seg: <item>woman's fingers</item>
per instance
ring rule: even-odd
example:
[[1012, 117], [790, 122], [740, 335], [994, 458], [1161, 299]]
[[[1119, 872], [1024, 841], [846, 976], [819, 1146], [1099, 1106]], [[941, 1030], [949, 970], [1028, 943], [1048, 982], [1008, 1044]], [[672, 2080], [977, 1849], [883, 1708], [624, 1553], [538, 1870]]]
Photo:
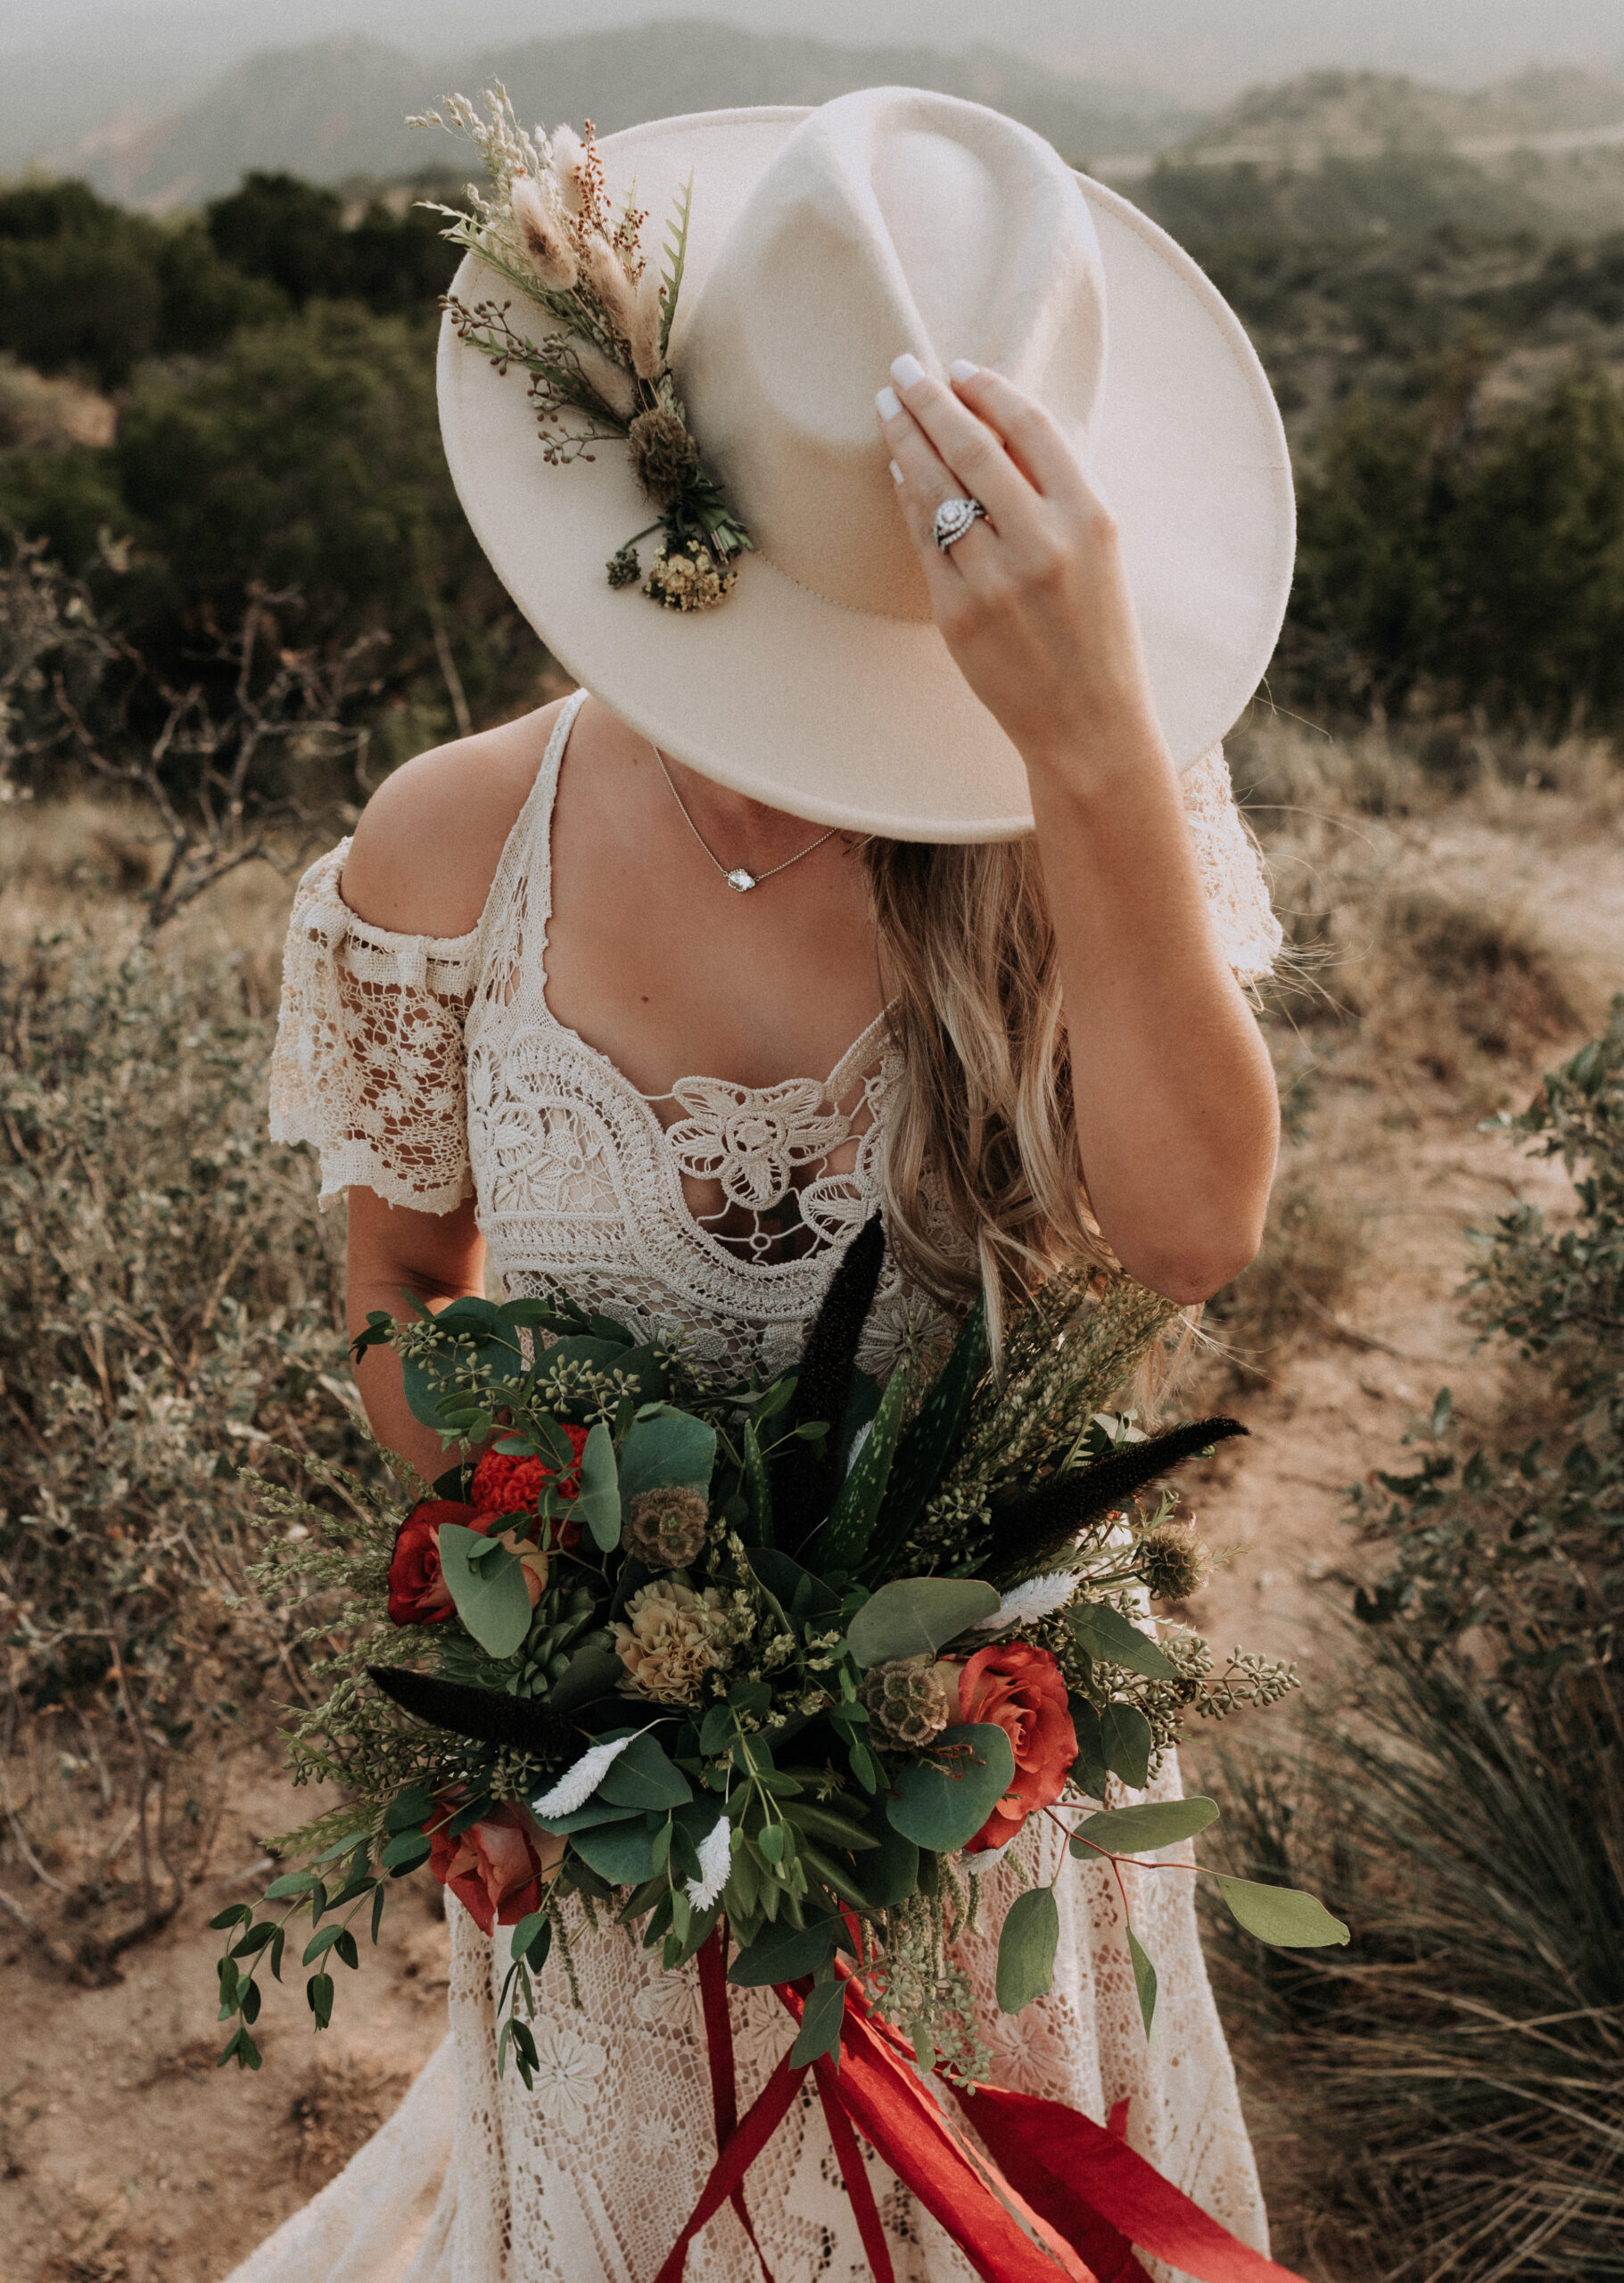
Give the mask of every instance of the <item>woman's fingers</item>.
[[982, 428], [998, 440], [1006, 466], [1012, 462], [1029, 485], [1044, 498], [1064, 498], [1076, 492], [1080, 471], [1074, 446], [1047, 409], [1001, 374], [962, 361], [950, 367], [954, 396]]
[[922, 430], [955, 482], [952, 496], [971, 496], [980, 500], [997, 528], [1012, 533], [1031, 505], [1032, 487], [1010, 457], [998, 436], [948, 388], [930, 376], [915, 358], [904, 354], [892, 367], [892, 385], [903, 408]]
[[935, 592], [938, 581], [955, 581], [963, 567], [952, 557], [974, 540], [991, 541], [985, 523], [977, 523], [951, 553], [945, 555], [936, 546], [934, 530], [935, 513], [944, 499], [963, 496], [963, 485], [953, 471], [945, 465], [927, 434], [889, 387], [879, 391], [877, 405], [903, 515]]

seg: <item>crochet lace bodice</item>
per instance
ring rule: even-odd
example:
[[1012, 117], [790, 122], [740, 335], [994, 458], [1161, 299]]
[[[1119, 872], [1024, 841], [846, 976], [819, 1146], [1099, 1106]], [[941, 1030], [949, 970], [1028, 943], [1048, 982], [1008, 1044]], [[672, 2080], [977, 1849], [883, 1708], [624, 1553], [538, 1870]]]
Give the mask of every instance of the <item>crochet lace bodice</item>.
[[[709, 1076], [680, 1077], [664, 1096], [641, 1093], [606, 1058], [554, 1017], [547, 999], [546, 946], [551, 908], [550, 820], [579, 695], [562, 709], [533, 787], [508, 837], [478, 926], [455, 939], [404, 935], [364, 924], [342, 901], [346, 840], [317, 861], [301, 881], [288, 932], [271, 1101], [272, 1134], [318, 1149], [324, 1202], [355, 1183], [420, 1212], [444, 1213], [472, 1194], [493, 1265], [510, 1295], [564, 1287], [584, 1306], [626, 1321], [642, 1339], [684, 1331], [699, 1360], [731, 1373], [791, 1364], [840, 1249], [879, 1203], [886, 1101], [896, 1067], [883, 1015], [855, 1040], [832, 1072], [755, 1089]], [[1232, 965], [1245, 981], [1267, 971], [1279, 941], [1257, 860], [1233, 805], [1222, 753], [1217, 748], [1184, 778], [1186, 811], [1207, 897]], [[877, 1369], [931, 1325], [933, 1307], [890, 1269], [870, 1327], [865, 1363]]]

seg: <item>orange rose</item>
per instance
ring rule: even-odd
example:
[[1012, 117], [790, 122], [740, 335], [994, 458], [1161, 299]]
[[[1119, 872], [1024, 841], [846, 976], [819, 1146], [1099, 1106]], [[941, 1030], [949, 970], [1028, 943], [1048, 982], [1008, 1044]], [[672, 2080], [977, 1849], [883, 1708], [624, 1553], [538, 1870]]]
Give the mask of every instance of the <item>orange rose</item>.
[[[456, 1895], [488, 1937], [497, 1924], [515, 1924], [540, 1906], [542, 1864], [520, 1809], [505, 1802], [453, 1839], [443, 1827], [431, 1831], [430, 1871]], [[453, 1799], [437, 1803], [436, 1818], [456, 1805]]]
[[[453, 1501], [425, 1501], [411, 1511], [398, 1533], [388, 1575], [388, 1615], [396, 1625], [440, 1623], [453, 1613], [453, 1601], [443, 1577], [439, 1551], [439, 1530], [448, 1521], [482, 1535], [488, 1535], [497, 1516]], [[520, 1558], [532, 1608], [535, 1609], [548, 1581], [548, 1557], [531, 1539], [520, 1540], [513, 1528], [498, 1532], [499, 1540]]]
[[1010, 1642], [977, 1652], [963, 1667], [959, 1684], [960, 1720], [967, 1724], [996, 1724], [1009, 1735], [1015, 1760], [1015, 1778], [1011, 1789], [998, 1803], [984, 1826], [969, 1843], [967, 1852], [1001, 1847], [1018, 1834], [1028, 1815], [1059, 1800], [1078, 1749], [1063, 1675], [1051, 1652], [1023, 1643]]
[[440, 1623], [453, 1613], [453, 1603], [441, 1570], [438, 1545], [440, 1526], [449, 1521], [482, 1533], [489, 1528], [489, 1519], [461, 1502], [427, 1499], [412, 1509], [398, 1531], [388, 1575], [388, 1615], [396, 1625]]

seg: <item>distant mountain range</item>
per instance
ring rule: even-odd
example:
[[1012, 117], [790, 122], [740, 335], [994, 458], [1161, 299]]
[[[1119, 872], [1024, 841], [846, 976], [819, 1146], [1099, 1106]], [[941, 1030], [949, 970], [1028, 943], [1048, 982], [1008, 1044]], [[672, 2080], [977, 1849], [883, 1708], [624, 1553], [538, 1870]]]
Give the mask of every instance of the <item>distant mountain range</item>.
[[1183, 140], [1204, 123], [1203, 115], [1141, 89], [1084, 82], [985, 47], [947, 54], [919, 46], [856, 47], [695, 22], [662, 23], [515, 45], [440, 69], [370, 39], [351, 37], [256, 56], [229, 71], [208, 95], [158, 121], [119, 116], [49, 155], [54, 169], [82, 174], [113, 195], [155, 210], [194, 202], [232, 188], [246, 168], [284, 169], [318, 181], [360, 177], [398, 178], [426, 167], [466, 166], [447, 140], [405, 128], [403, 115], [429, 107], [451, 87], [475, 95], [499, 76], [525, 120], [591, 118], [601, 133], [681, 111], [772, 103], [817, 103], [866, 85], [913, 84], [985, 103], [1029, 124], [1076, 161], [1102, 151], [1155, 152]]
[[440, 67], [367, 37], [346, 37], [259, 54], [230, 69], [209, 92], [161, 118], [121, 113], [45, 155], [51, 170], [83, 175], [108, 194], [153, 210], [195, 203], [233, 189], [246, 169], [285, 169], [316, 181], [400, 180], [425, 171], [461, 175], [471, 155], [444, 136], [407, 129], [402, 120], [456, 88], [474, 96], [499, 76], [525, 120], [592, 120], [602, 133], [682, 111], [774, 103], [816, 103], [863, 86], [910, 83], [985, 103], [1030, 124], [1070, 160], [1130, 180], [1167, 152], [1202, 164], [1242, 159], [1303, 165], [1329, 152], [1374, 152], [1391, 144], [1451, 145], [1466, 153], [1624, 142], [1624, 78], [1572, 69], [1528, 70], [1480, 91], [1462, 93], [1373, 71], [1318, 71], [1243, 95], [1220, 113], [1202, 113], [1141, 87], [1084, 80], [985, 45], [948, 52], [920, 45], [854, 46], [709, 22], [661, 21], [514, 44]]

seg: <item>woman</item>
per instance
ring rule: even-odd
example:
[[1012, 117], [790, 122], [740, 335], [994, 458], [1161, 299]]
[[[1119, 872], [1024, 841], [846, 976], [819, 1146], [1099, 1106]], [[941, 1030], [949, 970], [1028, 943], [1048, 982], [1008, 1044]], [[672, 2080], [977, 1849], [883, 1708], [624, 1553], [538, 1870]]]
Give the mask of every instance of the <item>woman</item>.
[[[981, 1290], [996, 1323], [1037, 1276], [1070, 1260], [1109, 1261], [1181, 1304], [1201, 1301], [1253, 1257], [1277, 1140], [1271, 1066], [1240, 985], [1265, 969], [1278, 940], [1213, 740], [1257, 680], [1280, 618], [1290, 486], [1267, 388], [1216, 294], [1161, 235], [1010, 121], [947, 99], [886, 89], [799, 113], [713, 114], [614, 137], [602, 157], [644, 195], [692, 169], [691, 314], [672, 345], [702, 444], [760, 549], [721, 607], [689, 619], [584, 580], [631, 496], [623, 469], [543, 461], [521, 394], [448, 332], [441, 371], [448, 449], [470, 518], [515, 596], [584, 684], [578, 696], [410, 762], [375, 795], [352, 840], [307, 875], [291, 927], [274, 1109], [277, 1132], [321, 1148], [325, 1193], [349, 1192], [350, 1315], [480, 1291], [491, 1265], [516, 1291], [551, 1285], [649, 1330], [680, 1324], [717, 1363], [772, 1369], [792, 1360], [845, 1235], [882, 1206], [892, 1262], [868, 1334], [876, 1361], [936, 1331]], [[239, 2270], [238, 2283], [648, 2283], [709, 2169], [710, 2093], [693, 1974], [653, 1971], [617, 1929], [581, 1930], [573, 1948], [580, 2002], [549, 1973], [535, 2089], [495, 2073], [490, 1943], [453, 1904], [452, 2035], [398, 2114], [336, 2182]], [[1264, 2215], [1183, 1878], [1130, 1873], [1136, 1924], [1163, 1976], [1156, 2038], [1145, 2042], [1109, 1875], [1081, 1867], [1061, 1885], [1062, 1964], [1051, 1998], [990, 2030], [996, 2080], [1104, 2115], [1125, 2097], [1129, 2140], [1228, 2225], [1261, 2246]], [[746, 2204], [778, 2283], [868, 2273], [820, 2114], [803, 2105], [750, 2172]], [[899, 2277], [964, 2278], [962, 2255], [875, 2167]], [[393, 1358], [374, 1350], [359, 1381], [378, 1438], [433, 1477], [443, 1455], [406, 1409]], [[771, 1992], [733, 1993], [744, 2104], [786, 2042]], [[761, 2271], [738, 2216], [725, 2209], [699, 2241], [688, 2273], [729, 2283]], [[1014, 1891], [1007, 1867], [985, 1875], [991, 1925]], [[990, 1988], [991, 1949], [977, 1936], [966, 1961]]]

